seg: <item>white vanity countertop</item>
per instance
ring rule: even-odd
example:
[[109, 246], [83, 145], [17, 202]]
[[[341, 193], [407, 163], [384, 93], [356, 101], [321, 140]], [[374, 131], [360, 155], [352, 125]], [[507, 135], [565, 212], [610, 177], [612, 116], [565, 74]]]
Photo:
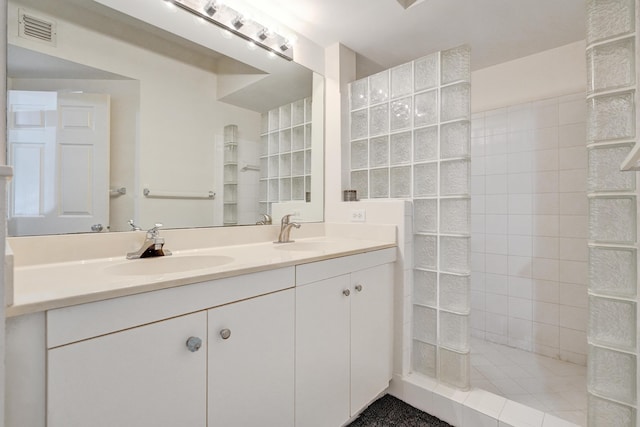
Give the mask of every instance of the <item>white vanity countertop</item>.
[[[13, 316], [173, 287], [324, 260], [339, 257], [395, 247], [395, 226], [383, 226], [385, 230], [377, 228], [373, 234], [371, 227], [362, 227], [362, 237], [353, 232], [353, 227], [342, 229], [338, 226], [328, 227], [323, 226], [322, 235], [298, 238], [291, 244], [275, 244], [270, 241], [188, 249], [173, 250], [173, 255], [168, 257], [127, 260], [124, 255], [119, 256], [91, 258], [59, 262], [21, 263], [16, 259], [13, 271], [13, 305], [7, 306], [7, 316]], [[203, 267], [208, 260], [203, 261], [199, 257], [210, 257], [214, 264], [219, 258], [227, 262], [223, 264]], [[165, 247], [171, 247], [171, 240], [168, 236]], [[184, 266], [194, 264], [194, 269]]]

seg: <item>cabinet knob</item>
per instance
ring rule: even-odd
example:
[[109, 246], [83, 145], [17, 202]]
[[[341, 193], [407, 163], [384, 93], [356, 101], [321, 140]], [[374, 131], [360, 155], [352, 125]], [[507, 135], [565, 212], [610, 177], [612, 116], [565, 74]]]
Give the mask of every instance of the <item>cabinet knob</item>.
[[343, 291], [343, 295], [348, 296], [350, 295], [350, 290], [348, 289], [344, 289]]
[[363, 288], [364, 287], [360, 284], [358, 284], [355, 286], [355, 290], [359, 292], [361, 292]]
[[220, 336], [225, 340], [231, 337], [231, 331], [228, 329], [222, 329], [220, 332]]
[[200, 338], [191, 336], [193, 337], [189, 337], [187, 341], [186, 342], [187, 349], [192, 352], [196, 352], [197, 351], [201, 348], [202, 344], [202, 340]]

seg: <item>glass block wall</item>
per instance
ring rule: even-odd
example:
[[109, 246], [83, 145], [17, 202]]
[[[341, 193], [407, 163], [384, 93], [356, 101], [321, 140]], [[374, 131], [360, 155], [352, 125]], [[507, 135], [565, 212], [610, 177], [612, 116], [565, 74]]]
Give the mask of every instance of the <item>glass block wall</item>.
[[470, 49], [465, 46], [438, 52], [354, 82], [350, 86], [350, 168], [351, 188], [357, 190], [358, 198], [405, 198], [413, 200], [414, 213], [412, 369], [463, 389], [469, 388], [470, 241]]
[[636, 120], [635, 103], [636, 67], [635, 0], [587, 0], [588, 118], [587, 123], [589, 216], [589, 314], [587, 334], [589, 344], [588, 375], [589, 409], [588, 413], [589, 425], [636, 426], [637, 382], [637, 251], [636, 174], [632, 172], [620, 172], [620, 165], [636, 141]]
[[298, 201], [306, 201], [306, 194], [311, 192], [312, 97], [308, 97], [279, 107], [262, 114], [260, 168], [259, 212], [271, 214], [271, 206], [273, 202]]

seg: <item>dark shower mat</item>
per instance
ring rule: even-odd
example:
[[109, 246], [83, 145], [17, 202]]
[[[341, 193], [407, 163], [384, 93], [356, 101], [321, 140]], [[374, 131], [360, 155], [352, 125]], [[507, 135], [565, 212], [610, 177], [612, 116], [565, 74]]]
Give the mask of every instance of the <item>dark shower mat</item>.
[[431, 415], [421, 411], [390, 395], [385, 395], [372, 403], [367, 409], [365, 409], [358, 418], [348, 425], [348, 427], [452, 427], [451, 425]]

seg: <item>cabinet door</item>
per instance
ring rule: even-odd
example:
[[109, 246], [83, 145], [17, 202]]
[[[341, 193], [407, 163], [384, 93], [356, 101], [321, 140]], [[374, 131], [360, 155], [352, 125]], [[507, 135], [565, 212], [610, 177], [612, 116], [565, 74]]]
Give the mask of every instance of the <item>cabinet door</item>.
[[345, 289], [350, 293], [350, 280], [348, 274], [296, 288], [296, 427], [322, 427], [343, 425], [349, 418], [349, 301], [351, 297], [344, 294]]
[[351, 303], [351, 416], [356, 414], [376, 397], [382, 391], [387, 388], [392, 375], [392, 365], [393, 343], [392, 338], [393, 316], [393, 269], [391, 263], [356, 272], [351, 275], [352, 292]]
[[274, 426], [283, 427], [294, 426], [294, 290], [291, 289], [208, 310], [209, 340], [208, 368], [209, 386], [209, 426], [231, 427]]
[[200, 312], [48, 350], [48, 401], [47, 414], [49, 427], [111, 427], [206, 426], [206, 347], [192, 353], [185, 344], [191, 336], [200, 338], [206, 346], [206, 312]]

